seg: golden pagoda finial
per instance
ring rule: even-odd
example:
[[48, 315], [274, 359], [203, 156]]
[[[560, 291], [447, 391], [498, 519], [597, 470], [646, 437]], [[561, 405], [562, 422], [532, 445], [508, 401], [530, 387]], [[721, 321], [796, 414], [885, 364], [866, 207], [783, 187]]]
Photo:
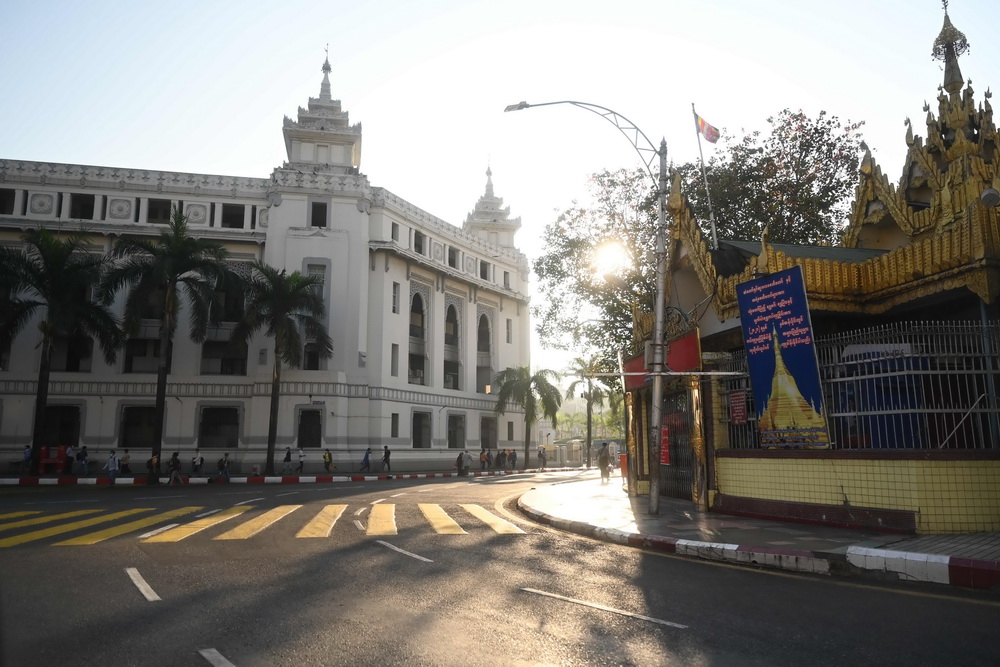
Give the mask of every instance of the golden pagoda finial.
[[942, 4], [945, 12], [943, 28], [934, 42], [932, 53], [932, 58], [945, 62], [944, 89], [951, 94], [956, 93], [962, 88], [963, 78], [958, 63], [958, 57], [969, 51], [969, 45], [964, 34], [952, 25], [948, 13], [948, 0], [943, 0]]

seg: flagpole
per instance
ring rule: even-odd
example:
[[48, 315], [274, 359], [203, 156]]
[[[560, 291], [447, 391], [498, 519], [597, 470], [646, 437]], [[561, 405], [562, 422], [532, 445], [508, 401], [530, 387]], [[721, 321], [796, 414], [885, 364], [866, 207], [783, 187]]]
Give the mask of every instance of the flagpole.
[[704, 185], [710, 214], [711, 246], [712, 249], [718, 249], [718, 244], [716, 227], [712, 202], [709, 189], [702, 148], [701, 137], [701, 129], [699, 125], [699, 117], [695, 110], [694, 102], [692, 104], [692, 110], [696, 126], [696, 133], [698, 140], [698, 146]]

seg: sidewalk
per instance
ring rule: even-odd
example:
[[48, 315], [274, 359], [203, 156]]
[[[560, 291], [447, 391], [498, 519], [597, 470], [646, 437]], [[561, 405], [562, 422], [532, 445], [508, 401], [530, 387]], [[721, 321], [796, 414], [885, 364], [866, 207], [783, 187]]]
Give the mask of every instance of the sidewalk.
[[537, 487], [519, 497], [519, 508], [538, 522], [606, 541], [705, 559], [812, 573], [879, 577], [903, 581], [921, 581], [981, 589], [1000, 588], [1000, 533], [955, 534], [912, 537], [805, 524], [747, 518], [702, 511], [691, 502], [662, 497], [659, 515], [649, 515], [647, 496], [629, 498], [622, 488], [620, 478], [612, 478], [611, 483], [602, 485], [596, 472], [581, 471], [581, 481], [570, 481]]

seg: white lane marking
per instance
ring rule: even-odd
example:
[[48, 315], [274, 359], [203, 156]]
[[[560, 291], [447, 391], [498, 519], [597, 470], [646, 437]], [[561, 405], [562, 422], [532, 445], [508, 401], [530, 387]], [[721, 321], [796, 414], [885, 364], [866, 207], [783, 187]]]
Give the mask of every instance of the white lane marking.
[[298, 494], [300, 492], [296, 491], [291, 491], [293, 492], [282, 493], [277, 495], [276, 497], [280, 497], [285, 496]]
[[417, 492], [421, 493], [435, 490], [434, 486], [429, 488], [423, 489], [418, 490]]
[[219, 509], [215, 509], [203, 513], [201, 514], [195, 515], [196, 518], [202, 518], [218, 512], [222, 510]]
[[214, 667], [235, 667], [235, 665], [222, 656], [216, 649], [211, 648], [209, 649], [200, 649], [199, 654], [207, 660]]
[[521, 588], [520, 590], [527, 592], [549, 597], [576, 604], [585, 606], [625, 616], [639, 619], [680, 629], [687, 629], [688, 626], [667, 621], [639, 614], [633, 613], [599, 604], [571, 598], [556, 594], [528, 588]]
[[151, 602], [162, 600], [152, 589], [139, 573], [136, 568], [126, 568], [125, 571], [134, 584], [146, 599]]
[[405, 492], [401, 493], [395, 494], [389, 496], [393, 498], [405, 495]]
[[181, 495], [158, 495], [146, 497], [136, 497], [132, 499], [137, 501], [141, 500], [159, 499], [170, 498], [183, 498], [187, 497], [186, 493]]
[[237, 505], [239, 505], [252, 502], [267, 499], [264, 497], [258, 497], [260, 498], [248, 499], [237, 503]]
[[385, 500], [383, 497], [382, 499], [378, 499], [371, 502], [372, 505], [380, 503], [384, 501]]
[[363, 526], [361, 522], [355, 519], [354, 522], [355, 526], [361, 531], [365, 531], [365, 527]]
[[408, 551], [404, 550], [393, 545], [385, 541], [377, 540], [378, 543], [400, 553], [411, 557], [421, 561], [430, 563], [434, 562], [433, 560], [423, 557]]
[[137, 539], [143, 539], [154, 536], [160, 533], [175, 527], [179, 525], [179, 523], [174, 523], [166, 525], [154, 530], [141, 535], [139, 535]]
[[354, 516], [359, 516], [369, 509], [367, 507], [363, 507], [361, 508], [355, 512]]

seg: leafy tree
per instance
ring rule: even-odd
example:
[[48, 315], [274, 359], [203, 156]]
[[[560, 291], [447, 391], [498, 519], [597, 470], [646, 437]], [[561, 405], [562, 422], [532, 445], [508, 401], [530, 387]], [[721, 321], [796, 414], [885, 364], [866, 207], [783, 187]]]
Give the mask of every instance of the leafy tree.
[[84, 344], [84, 338], [96, 339], [108, 364], [113, 364], [124, 339], [119, 323], [108, 309], [109, 299], [90, 300], [87, 293], [88, 286], [99, 284], [105, 267], [105, 257], [88, 252], [85, 237], [80, 233], [59, 239], [45, 228], [28, 231], [23, 237], [24, 248], [0, 247], [0, 291], [7, 294], [0, 316], [0, 340], [11, 341], [38, 312], [45, 312], [38, 326], [40, 337], [40, 356], [32, 437], [31, 473], [37, 475], [45, 421], [53, 345], [57, 338], [64, 338], [68, 344]]
[[497, 389], [497, 403], [494, 410], [497, 415], [502, 415], [509, 407], [516, 406], [523, 410], [525, 426], [524, 445], [524, 465], [528, 467], [530, 459], [530, 451], [529, 447], [531, 427], [541, 418], [550, 418], [553, 428], [557, 428], [558, 421], [557, 414], [562, 401], [560, 390], [553, 383], [558, 381], [558, 374], [550, 370], [539, 370], [532, 374], [528, 365], [506, 368], [495, 376], [493, 384]]
[[579, 393], [586, 403], [586, 464], [589, 469], [591, 463], [591, 457], [593, 430], [593, 412], [594, 406], [603, 406], [609, 389], [601, 382], [590, 374], [599, 372], [600, 364], [599, 356], [587, 358], [577, 357], [571, 362], [575, 372], [580, 373], [582, 377], [572, 382], [567, 389], [566, 394], [567, 399], [575, 397]]
[[[771, 131], [764, 136], [757, 130], [737, 139], [724, 134], [721, 148], [706, 161], [706, 169], [719, 238], [758, 240], [767, 225], [770, 242], [797, 244], [833, 244], [837, 242], [846, 222], [858, 176], [857, 172], [862, 141], [860, 131], [863, 122], [842, 124], [838, 118], [821, 111], [814, 119], [803, 112], [786, 109], [767, 119]], [[678, 167], [685, 183], [684, 193], [688, 198], [698, 219], [707, 222], [709, 215], [702, 174], [698, 163], [688, 163]]]
[[333, 345], [325, 325], [325, 305], [319, 288], [323, 285], [321, 278], [303, 276], [299, 271], [289, 274], [258, 261], [251, 266], [251, 276], [244, 286], [246, 297], [245, 315], [234, 330], [231, 340], [245, 348], [257, 331], [265, 327], [267, 335], [273, 339], [273, 363], [267, 452], [265, 474], [274, 474], [274, 461], [280, 392], [280, 378], [282, 362], [293, 368], [301, 366], [304, 343], [302, 334], [316, 350], [319, 358], [329, 358], [333, 352]]
[[[532, 309], [543, 344], [565, 350], [586, 341], [608, 358], [631, 347], [634, 311], [651, 313], [655, 294], [654, 247], [656, 224], [656, 192], [649, 175], [638, 169], [594, 174], [589, 184], [593, 205], [586, 207], [575, 203], [544, 229], [544, 249], [534, 265], [540, 291], [547, 297]], [[721, 239], [759, 240], [767, 224], [770, 242], [810, 244], [835, 242], [845, 223], [857, 179], [862, 123], [843, 123], [823, 111], [815, 118], [787, 109], [768, 119], [771, 128], [767, 135], [755, 130], [738, 139], [726, 135], [706, 165], [718, 234]], [[697, 218], [707, 227], [709, 216], [700, 164], [693, 162], [676, 167], [683, 177], [684, 191]], [[603, 243], [620, 242], [628, 251], [631, 264], [621, 268], [611, 282], [598, 273], [594, 261]]]
[[126, 332], [133, 335], [137, 332], [141, 318], [150, 316], [150, 310], [159, 317], [159, 352], [155, 405], [153, 456], [161, 453], [167, 381], [171, 344], [176, 330], [181, 292], [186, 297], [190, 315], [190, 339], [198, 344], [205, 340], [218, 281], [226, 272], [227, 251], [216, 241], [189, 236], [186, 217], [175, 207], [168, 226], [156, 240], [124, 236], [117, 241], [111, 253], [113, 267], [108, 273], [101, 289], [104, 298], [110, 299], [119, 289], [128, 288], [124, 315]]

